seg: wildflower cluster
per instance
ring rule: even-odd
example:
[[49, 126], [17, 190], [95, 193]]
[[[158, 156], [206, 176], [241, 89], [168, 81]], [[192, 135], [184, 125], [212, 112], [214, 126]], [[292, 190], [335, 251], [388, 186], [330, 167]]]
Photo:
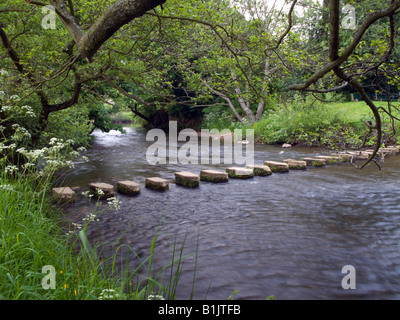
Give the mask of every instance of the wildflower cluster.
[[100, 294], [99, 296], [99, 300], [110, 300], [117, 299], [119, 296], [117, 292], [113, 289], [103, 289]]

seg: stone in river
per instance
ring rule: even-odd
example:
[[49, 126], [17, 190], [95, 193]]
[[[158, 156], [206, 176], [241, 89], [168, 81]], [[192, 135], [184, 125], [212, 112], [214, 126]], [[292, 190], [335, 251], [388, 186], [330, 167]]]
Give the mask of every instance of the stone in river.
[[138, 183], [131, 181], [118, 181], [117, 184], [117, 191], [122, 194], [129, 195], [136, 195], [140, 194], [140, 186]]
[[199, 175], [189, 172], [183, 171], [181, 172], [175, 172], [175, 181], [176, 185], [178, 185], [191, 188], [199, 187], [200, 179]]
[[289, 166], [288, 164], [283, 162], [269, 161], [265, 161], [264, 164], [270, 168], [272, 172], [283, 173], [290, 171], [289, 170]]
[[150, 189], [160, 191], [164, 191], [169, 190], [169, 181], [165, 179], [157, 177], [149, 177], [151, 178], [146, 178], [145, 185], [145, 187]]
[[253, 169], [244, 168], [240, 167], [228, 167], [230, 168], [226, 168], [226, 172], [227, 172], [230, 178], [246, 179], [253, 178], [254, 176], [254, 174]]
[[268, 166], [264, 165], [247, 165], [246, 168], [252, 169], [254, 173], [255, 176], [268, 176], [272, 174], [272, 171]]
[[55, 201], [64, 202], [74, 202], [75, 200], [75, 193], [71, 188], [67, 187], [61, 187], [57, 188], [53, 188], [52, 190], [53, 194], [53, 198]]
[[91, 183], [90, 182], [89, 187], [92, 193], [98, 197], [100, 199], [106, 199], [114, 196], [114, 187], [113, 185], [101, 182], [96, 182], [98, 183]]
[[307, 164], [307, 166], [319, 167], [327, 165], [326, 164], [326, 160], [317, 158], [303, 158], [303, 159]]
[[227, 172], [223, 172], [214, 170], [201, 170], [200, 173], [200, 180], [202, 181], [215, 182], [213, 183], [225, 182], [229, 180], [229, 177]]
[[289, 165], [289, 169], [292, 170], [297, 170], [306, 169], [307, 165], [308, 164], [304, 161], [291, 159], [286, 159], [282, 161], [286, 163]]

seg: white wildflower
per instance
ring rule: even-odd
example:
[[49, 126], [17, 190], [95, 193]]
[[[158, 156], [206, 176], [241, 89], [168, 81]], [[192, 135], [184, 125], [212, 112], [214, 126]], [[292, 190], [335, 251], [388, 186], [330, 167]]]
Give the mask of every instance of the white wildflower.
[[74, 145], [75, 143], [75, 141], [71, 139], [69, 139], [65, 142], [70, 145]]
[[4, 91], [0, 91], [0, 100], [4, 99], [5, 95], [5, 92]]
[[28, 151], [23, 147], [20, 148], [15, 151], [22, 154], [24, 154]]
[[117, 211], [119, 210], [121, 206], [121, 202], [115, 197], [111, 197], [107, 199], [108, 204], [109, 208], [111, 208]]
[[70, 156], [74, 158], [79, 156], [79, 152], [75, 151], [71, 151], [70, 154]]
[[18, 171], [18, 167], [14, 165], [10, 165], [6, 167], [5, 170], [6, 174], [11, 174]]
[[0, 76], [8, 76], [9, 74], [6, 70], [2, 69], [0, 69]]
[[9, 184], [4, 184], [6, 185], [0, 185], [0, 189], [8, 190], [11, 191], [13, 190], [13, 186]]
[[23, 165], [23, 168], [26, 169], [33, 167], [35, 167], [35, 164], [31, 163], [27, 163]]
[[99, 222], [98, 221], [100, 220], [97, 217], [97, 215], [93, 213], [88, 213], [90, 214], [86, 215], [86, 217], [82, 219], [84, 221], [88, 223], [92, 222], [93, 221]]
[[10, 98], [10, 100], [19, 101], [21, 100], [19, 96], [17, 95], [12, 95]]
[[32, 111], [27, 111], [26, 114], [26, 116], [32, 118], [36, 118], [36, 114]]
[[159, 295], [155, 295], [151, 294], [148, 296], [148, 300], [165, 300], [163, 296]]
[[114, 290], [112, 289], [103, 289], [99, 296], [99, 300], [110, 300], [115, 299], [119, 297], [118, 293]]
[[84, 147], [82, 146], [77, 149], [78, 152], [83, 152], [88, 150]]

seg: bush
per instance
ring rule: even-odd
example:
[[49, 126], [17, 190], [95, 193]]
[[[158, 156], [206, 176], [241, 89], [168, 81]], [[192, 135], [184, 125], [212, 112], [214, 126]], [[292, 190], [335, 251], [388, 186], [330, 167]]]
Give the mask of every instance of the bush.
[[289, 104], [281, 105], [273, 111], [264, 115], [262, 119], [253, 126], [257, 139], [268, 144], [287, 143], [295, 143], [305, 138], [307, 141], [309, 135], [314, 137], [319, 135], [321, 131], [330, 127], [344, 124], [338, 115], [331, 112], [320, 103], [314, 102], [313, 104], [306, 100], [295, 99]]

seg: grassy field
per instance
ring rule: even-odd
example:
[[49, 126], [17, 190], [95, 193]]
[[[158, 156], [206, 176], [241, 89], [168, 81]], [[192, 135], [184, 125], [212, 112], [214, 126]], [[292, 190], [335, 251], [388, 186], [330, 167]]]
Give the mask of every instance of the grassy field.
[[[351, 123], [355, 123], [360, 121], [369, 119], [373, 116], [371, 111], [367, 104], [363, 100], [358, 102], [351, 102], [329, 103], [324, 105], [333, 113], [336, 113], [342, 118], [346, 120]], [[377, 107], [381, 106], [387, 108], [387, 103], [383, 102], [375, 101], [375, 104]], [[398, 102], [393, 102], [393, 105], [399, 107], [400, 103]], [[399, 111], [394, 113], [395, 115], [399, 115]]]

